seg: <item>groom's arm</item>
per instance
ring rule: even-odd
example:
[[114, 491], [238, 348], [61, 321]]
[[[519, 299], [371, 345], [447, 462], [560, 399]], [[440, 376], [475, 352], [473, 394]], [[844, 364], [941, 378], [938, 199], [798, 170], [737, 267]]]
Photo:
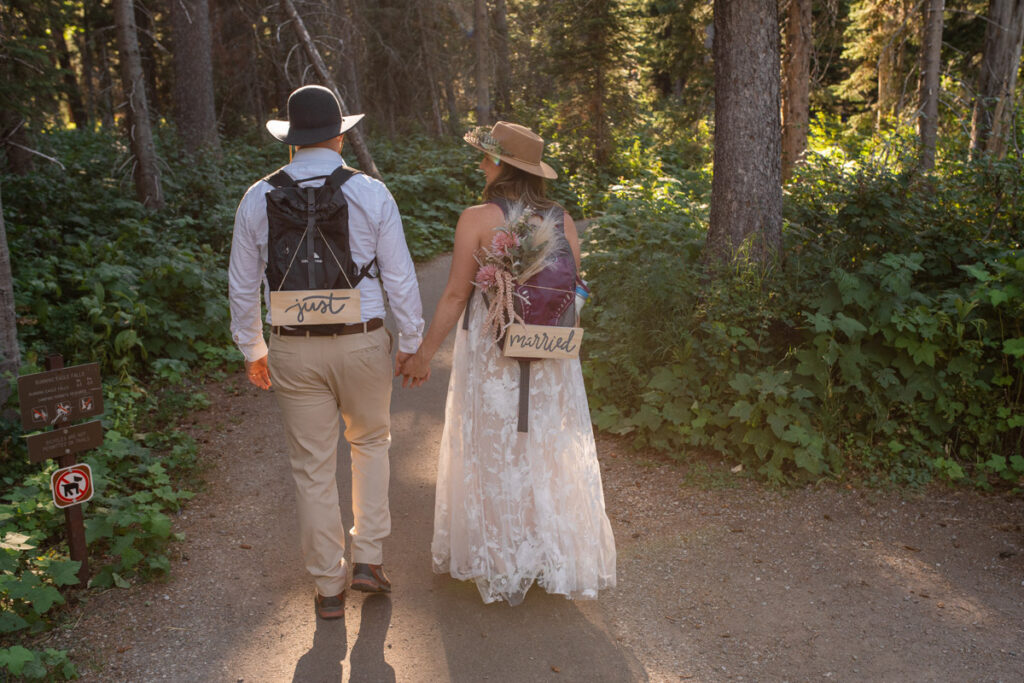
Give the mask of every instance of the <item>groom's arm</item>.
[[384, 188], [378, 227], [376, 254], [381, 281], [396, 319], [399, 334], [398, 353], [407, 357], [415, 352], [421, 343], [424, 326], [420, 294], [414, 265], [406, 241], [398, 208], [390, 192]]

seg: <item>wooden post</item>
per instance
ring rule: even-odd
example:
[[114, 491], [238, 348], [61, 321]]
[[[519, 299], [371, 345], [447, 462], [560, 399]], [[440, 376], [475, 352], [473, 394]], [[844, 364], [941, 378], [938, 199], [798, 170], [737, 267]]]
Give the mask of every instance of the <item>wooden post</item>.
[[[78, 573], [79, 582], [78, 587], [85, 588], [88, 582], [90, 574], [88, 563], [88, 553], [84, 528], [84, 522], [81, 503], [64, 508], [71, 559], [81, 563]], [[62, 356], [58, 354], [47, 356], [44, 368], [48, 371], [63, 369], [64, 365]], [[61, 456], [58, 460], [59, 466], [63, 468], [77, 465], [77, 458], [75, 452]], [[59, 428], [65, 425], [69, 421], [66, 416], [54, 426]]]

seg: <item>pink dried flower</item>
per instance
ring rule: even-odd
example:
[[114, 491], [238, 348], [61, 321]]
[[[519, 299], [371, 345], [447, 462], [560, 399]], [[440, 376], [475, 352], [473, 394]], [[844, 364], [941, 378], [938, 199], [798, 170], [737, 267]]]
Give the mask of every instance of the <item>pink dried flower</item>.
[[520, 239], [516, 234], [500, 230], [493, 236], [491, 244], [491, 249], [495, 254], [503, 256], [508, 254], [509, 250], [520, 247]]
[[476, 274], [475, 284], [484, 289], [488, 289], [492, 288], [496, 285], [501, 269], [496, 265], [492, 264], [488, 264], [481, 267]]

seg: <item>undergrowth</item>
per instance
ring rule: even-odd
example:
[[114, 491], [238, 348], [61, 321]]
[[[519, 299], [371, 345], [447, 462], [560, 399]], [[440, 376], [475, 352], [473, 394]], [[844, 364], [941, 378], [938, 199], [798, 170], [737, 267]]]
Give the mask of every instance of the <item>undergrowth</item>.
[[855, 474], [877, 483], [919, 484], [933, 479], [968, 480], [981, 487], [1018, 482], [1024, 474], [1024, 190], [1020, 162], [948, 160], [937, 173], [921, 177], [898, 151], [912, 147], [905, 139], [868, 145], [858, 157], [821, 145], [787, 189], [782, 260], [763, 266], [739, 256], [731, 265], [717, 266], [702, 261], [707, 218], [706, 180], [664, 178], [657, 170], [611, 187], [593, 202], [604, 214], [585, 236], [585, 269], [594, 294], [584, 313], [588, 336], [585, 367], [594, 422], [599, 427], [680, 457], [695, 447], [727, 453], [769, 480], [798, 481]]

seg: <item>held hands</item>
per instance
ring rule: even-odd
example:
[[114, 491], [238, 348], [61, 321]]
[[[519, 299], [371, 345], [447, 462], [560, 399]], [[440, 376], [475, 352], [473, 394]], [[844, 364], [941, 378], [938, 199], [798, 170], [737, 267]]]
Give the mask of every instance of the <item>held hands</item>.
[[268, 369], [268, 356], [266, 355], [261, 358], [254, 361], [245, 361], [246, 374], [249, 380], [253, 385], [261, 389], [268, 390], [271, 386], [271, 382]]
[[418, 387], [429, 379], [431, 373], [429, 361], [424, 356], [421, 351], [417, 351], [417, 353], [413, 354], [398, 352], [396, 356], [396, 363], [395, 376], [402, 375], [402, 386], [410, 388]]

